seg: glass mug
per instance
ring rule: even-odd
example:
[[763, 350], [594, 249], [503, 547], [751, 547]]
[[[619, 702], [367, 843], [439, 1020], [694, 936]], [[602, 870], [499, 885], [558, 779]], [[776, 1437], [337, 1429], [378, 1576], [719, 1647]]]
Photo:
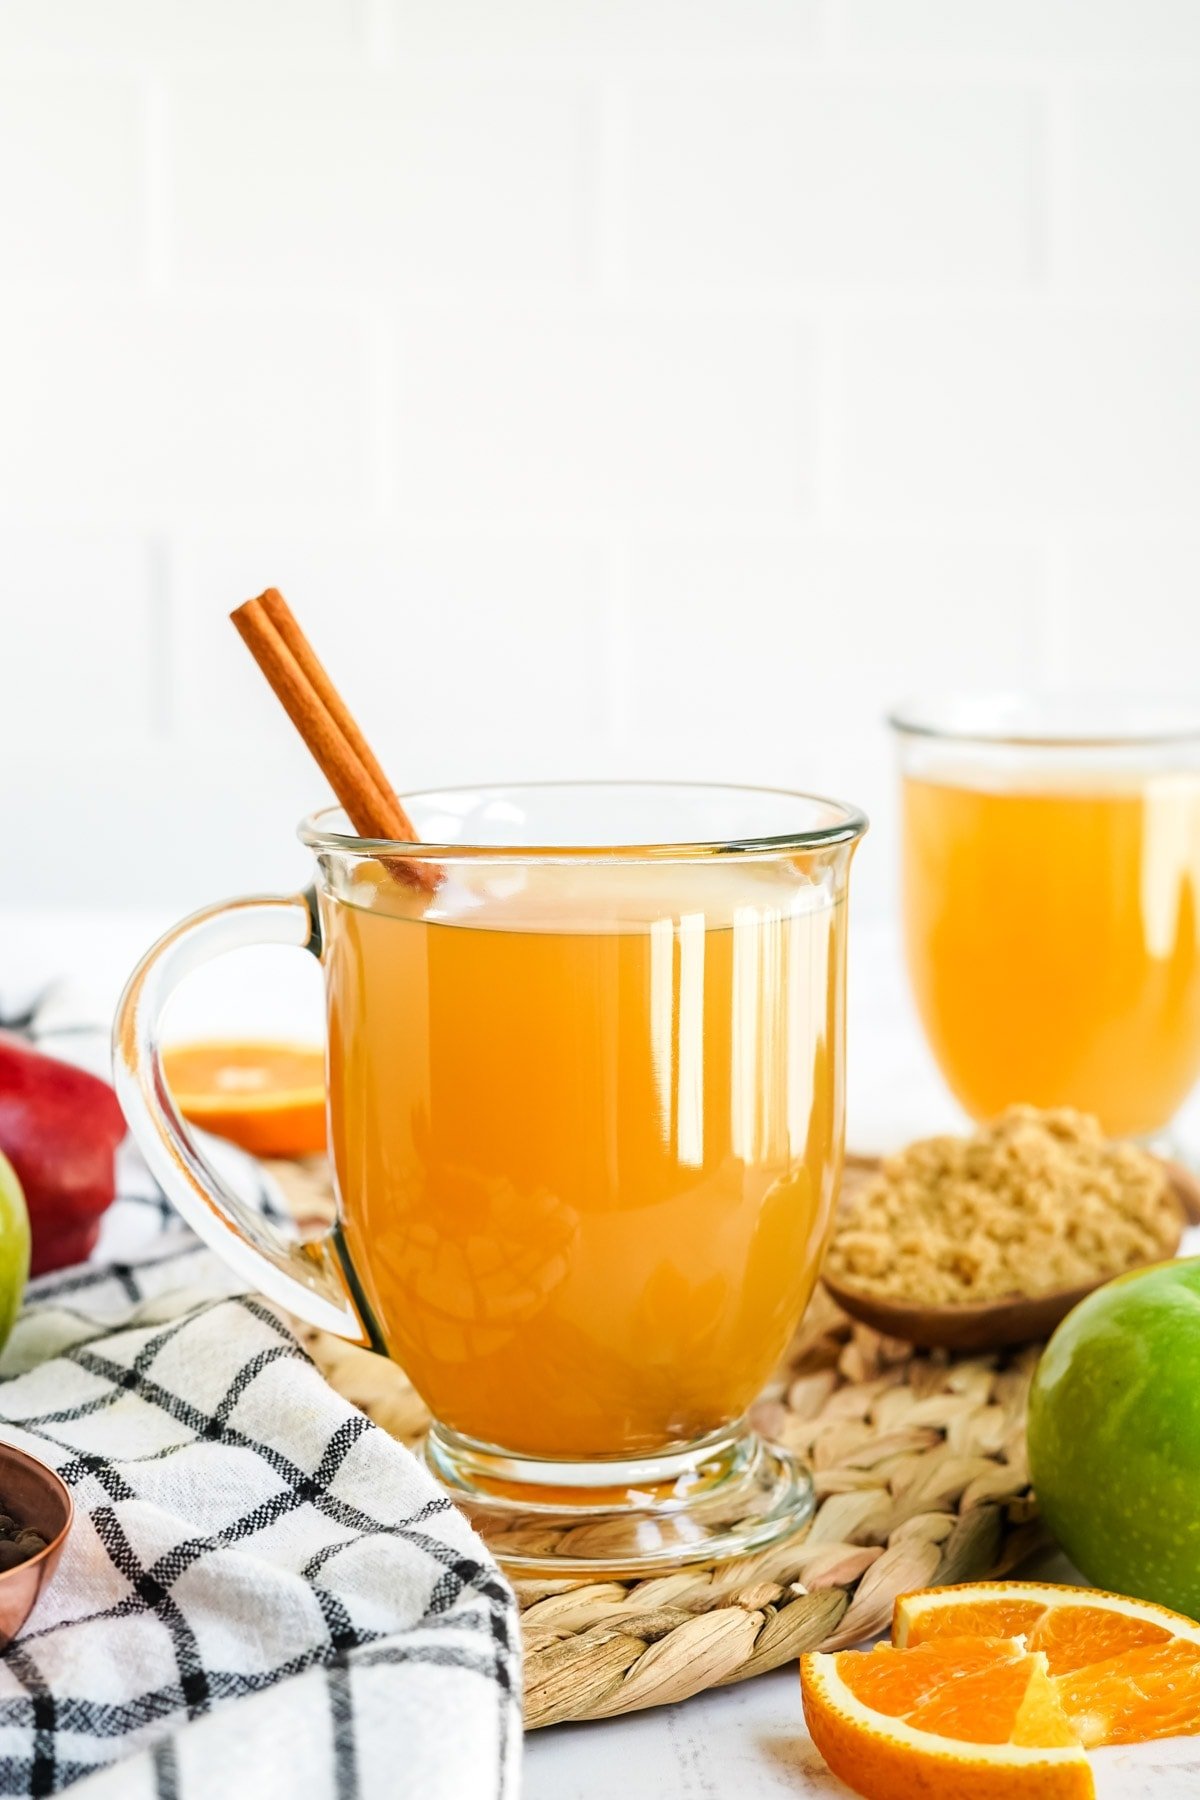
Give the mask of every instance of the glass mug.
[[1004, 697], [904, 706], [892, 716], [901, 762], [903, 914], [907, 961], [919, 1013], [936, 1061], [957, 1099], [975, 1119], [986, 1120], [1013, 1103], [1072, 1107], [1096, 1115], [1110, 1135], [1150, 1137], [1165, 1128], [1200, 1074], [1200, 712], [1132, 700]]
[[[115, 1027], [116, 1082], [132, 1129], [153, 1171], [190, 1224], [254, 1286], [310, 1323], [369, 1344], [402, 1365], [434, 1416], [424, 1449], [431, 1468], [512, 1569], [629, 1570], [749, 1553], [792, 1532], [812, 1511], [811, 1481], [798, 1463], [748, 1430], [744, 1415], [783, 1352], [812, 1294], [831, 1220], [843, 1153], [846, 892], [851, 856], [867, 822], [855, 809], [815, 797], [737, 788], [627, 783], [539, 785], [405, 796], [421, 844], [359, 840], [334, 808], [301, 825], [317, 864], [316, 896], [244, 899], [202, 911], [160, 940], [131, 977]], [[215, 954], [259, 943], [296, 944], [321, 958], [327, 997], [328, 1130], [339, 1215], [328, 1237], [291, 1242], [232, 1194], [204, 1159], [164, 1085], [159, 1056], [159, 1016], [177, 981]], [[404, 879], [403, 862], [420, 858], [442, 869], [434, 895]]]

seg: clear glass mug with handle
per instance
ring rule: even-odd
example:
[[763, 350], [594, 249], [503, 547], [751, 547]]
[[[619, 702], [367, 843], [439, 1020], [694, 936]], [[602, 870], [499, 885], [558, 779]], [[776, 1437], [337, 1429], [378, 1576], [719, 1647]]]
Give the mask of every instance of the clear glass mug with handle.
[[[194, 915], [160, 940], [131, 977], [115, 1025], [116, 1083], [136, 1140], [183, 1216], [254, 1286], [311, 1324], [369, 1344], [401, 1364], [434, 1415], [424, 1455], [511, 1569], [634, 1570], [748, 1553], [792, 1532], [812, 1510], [811, 1484], [800, 1464], [750, 1431], [744, 1416], [787, 1345], [814, 1287], [832, 1215], [843, 1150], [846, 901], [849, 866], [866, 821], [854, 808], [812, 796], [736, 788], [621, 783], [529, 786], [405, 796], [421, 844], [360, 840], [333, 808], [300, 827], [317, 863], [315, 894], [238, 900]], [[159, 1020], [175, 985], [213, 955], [258, 943], [294, 944], [321, 958], [327, 998], [328, 1130], [339, 1217], [327, 1237], [299, 1245], [247, 1209], [206, 1163], [162, 1080]], [[434, 892], [404, 877], [416, 858], [439, 871]]]
[[1012, 1104], [1071, 1107], [1097, 1116], [1110, 1135], [1152, 1138], [1163, 1132], [1200, 1075], [1200, 709], [1164, 701], [1092, 696], [1001, 695], [922, 701], [901, 706], [891, 717], [900, 758], [903, 915], [908, 968], [922, 1024], [949, 1087], [971, 1116], [985, 1121]]

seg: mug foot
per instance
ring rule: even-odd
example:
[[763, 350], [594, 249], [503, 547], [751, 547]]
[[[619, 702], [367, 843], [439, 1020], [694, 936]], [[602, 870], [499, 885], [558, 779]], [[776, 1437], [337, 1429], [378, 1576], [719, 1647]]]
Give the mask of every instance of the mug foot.
[[514, 1457], [464, 1438], [435, 1422], [422, 1446], [425, 1462], [450, 1498], [465, 1512], [508, 1574], [518, 1579], [635, 1576], [666, 1572], [682, 1565], [709, 1564], [758, 1553], [800, 1531], [811, 1518], [815, 1504], [811, 1475], [795, 1457], [746, 1428], [719, 1433], [664, 1455], [636, 1459], [569, 1462]]

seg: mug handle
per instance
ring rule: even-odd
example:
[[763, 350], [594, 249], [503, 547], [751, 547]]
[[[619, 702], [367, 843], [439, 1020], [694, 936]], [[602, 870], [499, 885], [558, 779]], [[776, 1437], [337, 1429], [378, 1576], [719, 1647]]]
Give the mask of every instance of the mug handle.
[[154, 1177], [194, 1231], [257, 1290], [312, 1325], [364, 1344], [370, 1340], [351, 1298], [333, 1233], [302, 1243], [288, 1238], [230, 1189], [204, 1157], [176, 1107], [162, 1074], [159, 1022], [178, 983], [210, 959], [240, 948], [271, 944], [292, 945], [320, 955], [320, 932], [314, 909], [304, 893], [286, 897], [249, 897], [206, 907], [174, 927], [148, 951], [130, 978], [116, 1012], [113, 1037], [114, 1083], [128, 1126]]

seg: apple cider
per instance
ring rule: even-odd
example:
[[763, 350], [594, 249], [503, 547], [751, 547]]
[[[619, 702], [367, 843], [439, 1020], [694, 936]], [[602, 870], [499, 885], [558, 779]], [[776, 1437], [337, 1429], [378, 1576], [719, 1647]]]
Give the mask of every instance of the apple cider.
[[1039, 784], [1033, 773], [1020, 785], [906, 777], [903, 784], [903, 870], [905, 946], [918, 1009], [938, 1064], [956, 1097], [977, 1120], [991, 1119], [1011, 1103], [1074, 1107], [1097, 1115], [1111, 1135], [1143, 1134], [1165, 1126], [1200, 1074], [1200, 772], [1180, 771], [1129, 779], [1058, 780]]
[[796, 860], [738, 863], [552, 863], [453, 870], [431, 902], [364, 861], [321, 897], [327, 982], [331, 1138], [345, 1244], [379, 1335], [442, 1423], [479, 1444], [548, 1459], [635, 1456], [700, 1439], [738, 1421], [782, 1354], [814, 1286], [831, 1216], [842, 1151], [844, 888]]

